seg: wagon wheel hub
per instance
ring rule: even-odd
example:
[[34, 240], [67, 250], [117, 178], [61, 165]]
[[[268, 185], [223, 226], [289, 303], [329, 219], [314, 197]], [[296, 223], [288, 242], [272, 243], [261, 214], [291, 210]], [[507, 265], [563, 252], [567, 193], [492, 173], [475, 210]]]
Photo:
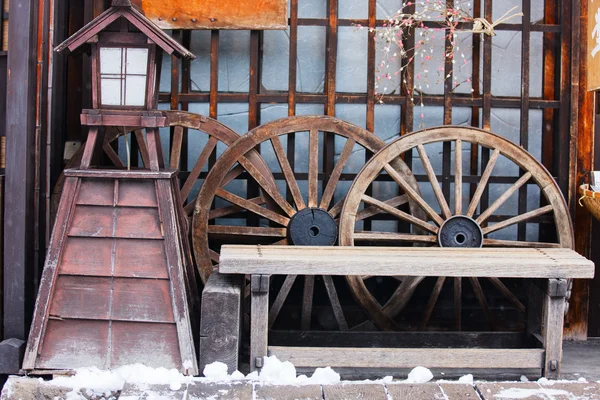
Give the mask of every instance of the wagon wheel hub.
[[304, 208], [292, 217], [288, 226], [288, 237], [292, 245], [303, 246], [333, 246], [337, 240], [338, 232], [338, 228], [334, 219], [327, 211], [317, 208]]
[[451, 247], [474, 248], [482, 247], [483, 243], [483, 233], [479, 225], [476, 221], [469, 217], [465, 216], [457, 215], [446, 220], [440, 228], [438, 235], [438, 242], [441, 247]]

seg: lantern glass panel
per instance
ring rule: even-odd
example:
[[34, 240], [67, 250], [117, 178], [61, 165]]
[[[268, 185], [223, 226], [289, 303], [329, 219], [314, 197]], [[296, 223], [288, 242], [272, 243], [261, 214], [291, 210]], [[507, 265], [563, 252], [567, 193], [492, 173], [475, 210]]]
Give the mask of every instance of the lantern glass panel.
[[100, 47], [100, 76], [101, 104], [109, 106], [144, 106], [146, 97], [147, 85], [148, 55], [148, 48], [130, 48]]

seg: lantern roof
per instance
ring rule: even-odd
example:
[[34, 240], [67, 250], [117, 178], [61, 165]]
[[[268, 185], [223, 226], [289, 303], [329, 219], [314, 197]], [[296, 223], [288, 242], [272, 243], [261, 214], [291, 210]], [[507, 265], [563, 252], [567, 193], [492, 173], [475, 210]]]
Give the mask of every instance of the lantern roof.
[[113, 0], [110, 8], [101, 14], [55, 48], [55, 51], [63, 53], [66, 50], [73, 52], [77, 50], [81, 47], [87, 47], [90, 43], [95, 41], [95, 36], [121, 17], [126, 19], [144, 34], [165, 52], [181, 58], [195, 59], [195, 55], [168, 35], [154, 23], [147, 18], [140, 9], [129, 0]]

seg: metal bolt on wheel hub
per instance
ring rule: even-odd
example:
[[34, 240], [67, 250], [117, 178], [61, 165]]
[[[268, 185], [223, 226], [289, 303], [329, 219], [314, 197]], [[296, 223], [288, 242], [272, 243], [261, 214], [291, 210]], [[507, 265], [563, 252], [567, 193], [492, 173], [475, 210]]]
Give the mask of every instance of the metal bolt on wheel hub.
[[483, 241], [483, 234], [479, 225], [476, 221], [469, 217], [457, 215], [447, 219], [440, 228], [438, 235], [438, 242], [441, 247], [454, 247], [475, 248], [482, 247]]
[[294, 245], [321, 246], [330, 246], [334, 245], [337, 239], [338, 229], [336, 222], [327, 211], [317, 208], [304, 208], [292, 217], [288, 226], [288, 236]]

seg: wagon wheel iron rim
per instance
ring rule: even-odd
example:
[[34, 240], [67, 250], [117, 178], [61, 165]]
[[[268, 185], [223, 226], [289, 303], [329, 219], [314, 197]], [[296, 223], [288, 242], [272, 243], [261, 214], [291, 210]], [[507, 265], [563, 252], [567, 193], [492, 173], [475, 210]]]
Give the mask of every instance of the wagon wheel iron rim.
[[[194, 185], [203, 175], [212, 153], [216, 150], [218, 143], [229, 146], [239, 138], [238, 134], [230, 128], [214, 119], [194, 113], [174, 110], [165, 111], [169, 125], [173, 130], [169, 154], [169, 164], [164, 166], [173, 169], [179, 169], [185, 134], [189, 135], [191, 130], [208, 136], [208, 140], [200, 152], [192, 167], [187, 176], [182, 182], [180, 188], [181, 202], [187, 217], [191, 218], [194, 205], [194, 199], [187, 200], [194, 189]], [[105, 135], [102, 149], [111, 163], [111, 167], [126, 168], [124, 164], [110, 144], [125, 134], [122, 130], [110, 126]], [[135, 137], [139, 149], [139, 153], [144, 169], [149, 165], [147, 145], [143, 129], [129, 126], [126, 130]], [[64, 174], [62, 172], [53, 188], [51, 206], [51, 220], [53, 224], [64, 180]], [[269, 170], [259, 155], [253, 152], [247, 156], [257, 169], [267, 174]], [[85, 145], [85, 141], [79, 149], [68, 162], [64, 169], [75, 168], [79, 166]]]
[[[298, 116], [285, 118], [259, 126], [242, 137], [225, 151], [211, 170], [197, 198], [193, 219], [192, 235], [194, 254], [202, 279], [206, 280], [218, 262], [218, 248], [214, 248], [218, 238], [221, 244], [248, 243], [291, 245], [334, 245], [337, 240], [338, 224], [344, 196], [337, 196], [336, 189], [339, 185], [344, 169], [356, 146], [364, 150], [375, 152], [385, 144], [373, 134], [361, 128], [333, 117], [317, 116]], [[245, 155], [252, 150], [258, 150], [263, 143], [273, 151], [273, 162], [280, 170], [281, 181], [285, 188], [284, 195], [263, 183], [264, 177], [245, 161]], [[253, 198], [244, 198], [227, 190], [227, 176], [240, 168], [259, 185], [261, 195]], [[319, 156], [325, 156], [325, 150], [319, 148], [321, 142], [325, 146], [327, 134], [346, 139], [332, 170], [328, 174], [319, 171]], [[297, 140], [307, 134], [308, 153], [300, 156], [307, 159], [307, 174], [295, 171], [297, 154], [287, 154], [281, 140], [283, 136]], [[322, 276], [323, 281], [337, 325], [342, 331], [348, 328], [332, 277]], [[262, 218], [269, 226], [245, 226], [217, 225], [217, 218], [239, 211]], [[306, 276], [304, 280], [301, 323], [302, 329], [310, 329], [315, 276]], [[273, 325], [297, 277], [288, 274], [270, 310], [269, 326]], [[392, 161], [392, 165], [414, 190], [419, 190], [416, 180], [404, 162], [400, 159]], [[417, 213], [421, 213], [407, 196], [398, 196], [391, 202], [397, 206], [405, 204]], [[231, 205], [218, 208], [211, 207], [217, 197]], [[304, 197], [299, 185], [299, 180], [306, 181], [307, 189]], [[374, 208], [363, 214], [364, 218], [377, 214], [379, 211]], [[342, 198], [334, 203], [334, 195]], [[323, 140], [319, 140], [319, 133], [323, 133]], [[265, 205], [267, 200], [271, 200], [271, 206]], [[319, 197], [319, 184], [323, 190]]]
[[[528, 151], [501, 137], [481, 129], [447, 126], [410, 133], [389, 144], [367, 162], [350, 187], [343, 209], [340, 224], [340, 246], [353, 246], [362, 240], [378, 243], [425, 243], [431, 246], [464, 247], [556, 247], [573, 248], [574, 240], [573, 229], [564, 197], [550, 173]], [[408, 278], [401, 283], [387, 302], [381, 305], [368, 289], [362, 277], [346, 276], [347, 281], [355, 298], [379, 328], [389, 330], [400, 329], [394, 319], [401, 313], [423, 279], [419, 277]], [[493, 239], [485, 236], [502, 229], [548, 214], [553, 214], [556, 230], [557, 243], [547, 243]], [[417, 193], [407, 188], [406, 181], [389, 166], [390, 161], [415, 149], [427, 176], [440, 210], [440, 214]], [[384, 170], [428, 216], [424, 220], [418, 219], [366, 194], [367, 188]], [[450, 142], [455, 151], [454, 162], [454, 204], [449, 204], [441, 188], [425, 148], [430, 143]], [[398, 220], [406, 222], [425, 231], [425, 234], [411, 233], [365, 232], [356, 231], [355, 224], [361, 205], [375, 207]], [[513, 194], [530, 181], [537, 185], [548, 204], [490, 225], [485, 223]], [[519, 177], [512, 185], [484, 210], [476, 214], [483, 194], [489, 183], [494, 167], [501, 155], [518, 166], [521, 172]], [[468, 207], [463, 207], [463, 149], [467, 143], [489, 149], [491, 154], [486, 166], [482, 168], [480, 179], [474, 192], [469, 198]], [[447, 277], [438, 277], [427, 304], [418, 328], [423, 329], [427, 326]], [[477, 300], [492, 329], [495, 325], [478, 278], [468, 278], [473, 288]], [[461, 330], [462, 278], [453, 278], [455, 324]], [[493, 286], [519, 310], [524, 311], [524, 306], [514, 294], [497, 278], [489, 278]]]

